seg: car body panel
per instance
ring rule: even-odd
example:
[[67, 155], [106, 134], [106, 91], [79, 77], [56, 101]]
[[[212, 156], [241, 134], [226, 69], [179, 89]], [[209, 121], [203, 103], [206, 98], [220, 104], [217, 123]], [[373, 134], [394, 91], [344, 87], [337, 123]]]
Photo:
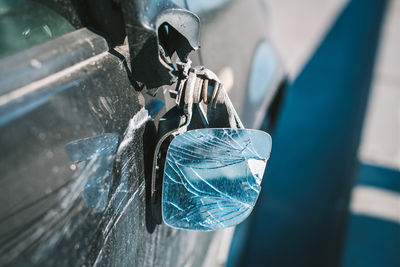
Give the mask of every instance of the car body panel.
[[[0, 182], [1, 186], [0, 223], [0, 262], [7, 265], [54, 266], [88, 265], [113, 266], [135, 265], [140, 266], [210, 266], [225, 263], [228, 245], [233, 232], [233, 228], [209, 233], [176, 230], [154, 222], [149, 214], [148, 199], [149, 180], [146, 171], [145, 152], [151, 150], [151, 138], [143, 134], [151, 119], [145, 107], [153, 98], [135, 87], [129, 67], [129, 50], [127, 45], [110, 48], [104, 38], [87, 29], [81, 29], [1, 59], [0, 84]], [[230, 94], [240, 114], [245, 114], [245, 91], [251, 64], [251, 56], [259, 41], [268, 39], [261, 19], [265, 15], [259, 7], [260, 1], [250, 1], [246, 4], [257, 19], [250, 22], [257, 27], [251, 34], [247, 26], [240, 22], [248, 17], [249, 13], [237, 13], [244, 7], [242, 1], [233, 1], [215, 11], [215, 17], [202, 17], [201, 52], [190, 55], [195, 64], [203, 64], [216, 71], [228, 65], [234, 70], [235, 82]], [[163, 114], [173, 103], [168, 97], [168, 86], [158, 89], [157, 97], [165, 101], [165, 106], [158, 114]], [[76, 160], [68, 154], [68, 144], [82, 144], [82, 160]], [[89, 198], [97, 202], [94, 206], [87, 201], [90, 187], [98, 190]], [[231, 32], [223, 38], [219, 38], [226, 27], [235, 28], [236, 32]], [[94, 141], [101, 137], [112, 143]], [[83, 155], [91, 150], [96, 152], [91, 156]], [[282, 75], [276, 74], [276, 80], [282, 80]], [[237, 37], [247, 33], [246, 38]], [[85, 144], [92, 147], [85, 150]], [[104, 187], [97, 181], [104, 181]]]

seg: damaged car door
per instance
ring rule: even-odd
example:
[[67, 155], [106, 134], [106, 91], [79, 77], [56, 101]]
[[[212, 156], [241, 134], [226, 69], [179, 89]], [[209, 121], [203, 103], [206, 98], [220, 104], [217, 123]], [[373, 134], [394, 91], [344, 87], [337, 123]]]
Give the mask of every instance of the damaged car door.
[[[1, 195], [0, 214], [0, 264], [14, 266], [75, 266], [79, 265], [116, 266], [182, 266], [188, 264], [194, 266], [223, 264], [234, 228], [213, 232], [182, 231], [160, 223], [151, 212], [151, 173], [160, 121], [177, 104], [171, 94], [177, 82], [175, 62], [189, 60], [195, 65], [202, 64], [217, 71], [226, 69], [235, 80], [229, 93], [240, 116], [246, 113], [246, 107], [256, 107], [246, 96], [252, 75], [250, 70], [261, 71], [251, 58], [262, 42], [267, 44], [267, 37], [262, 30], [263, 19], [253, 21], [255, 29], [245, 41], [238, 37], [249, 29], [238, 22], [241, 18], [238, 12], [244, 5], [238, 1], [223, 1], [217, 6], [194, 5], [195, 1], [142, 1], [138, 0], [108, 1], [85, 1], [79, 5], [73, 0], [58, 1], [42, 0], [33, 2], [61, 15], [72, 25], [59, 34], [50, 36], [48, 29], [53, 29], [49, 23], [40, 24], [40, 33], [49, 36], [28, 44], [23, 50], [10, 51], [0, 58], [0, 170]], [[275, 65], [270, 84], [265, 85], [264, 97], [257, 99], [258, 112], [264, 114], [273, 103], [283, 77], [279, 65]], [[242, 56], [230, 57], [223, 53], [212, 56], [228, 46], [232, 48], [249, 47]], [[219, 40], [225, 21], [230, 21], [237, 34], [228, 34], [226, 39], [214, 44], [211, 40]], [[246, 11], [256, 14], [253, 19], [263, 17], [263, 11], [258, 11], [261, 1], [248, 1]], [[259, 128], [262, 123], [261, 115], [255, 113], [243, 122], [248, 127]], [[201, 54], [197, 51], [201, 44]]]

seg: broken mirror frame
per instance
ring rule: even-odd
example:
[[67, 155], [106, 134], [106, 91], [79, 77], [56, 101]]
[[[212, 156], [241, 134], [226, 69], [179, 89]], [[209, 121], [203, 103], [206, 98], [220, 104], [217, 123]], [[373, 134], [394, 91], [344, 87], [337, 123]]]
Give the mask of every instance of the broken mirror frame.
[[223, 86], [216, 75], [203, 67], [188, 68], [187, 78], [179, 81], [176, 91], [171, 93], [177, 100], [177, 106], [171, 110], [160, 120], [158, 138], [153, 161], [151, 192], [151, 204], [153, 216], [159, 223], [163, 222], [170, 227], [187, 230], [212, 231], [234, 226], [242, 222], [252, 211], [259, 195], [263, 176], [267, 161], [271, 152], [272, 140], [268, 133], [261, 131], [244, 128]]

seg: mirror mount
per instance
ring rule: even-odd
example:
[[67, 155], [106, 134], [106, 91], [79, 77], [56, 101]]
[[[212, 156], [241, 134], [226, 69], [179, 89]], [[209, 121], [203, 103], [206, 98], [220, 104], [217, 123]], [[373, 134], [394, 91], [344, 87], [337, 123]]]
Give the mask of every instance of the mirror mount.
[[179, 67], [185, 77], [179, 80], [175, 91], [170, 92], [172, 97], [175, 97], [177, 105], [169, 111], [160, 119], [159, 124], [152, 169], [151, 184], [151, 204], [153, 217], [157, 223], [162, 223], [161, 208], [161, 201], [162, 181], [164, 173], [165, 160], [170, 143], [177, 135], [182, 134], [190, 130], [205, 128], [222, 128], [245, 129], [230, 99], [218, 77], [211, 71], [201, 66], [192, 68], [186, 63], [182, 63]]

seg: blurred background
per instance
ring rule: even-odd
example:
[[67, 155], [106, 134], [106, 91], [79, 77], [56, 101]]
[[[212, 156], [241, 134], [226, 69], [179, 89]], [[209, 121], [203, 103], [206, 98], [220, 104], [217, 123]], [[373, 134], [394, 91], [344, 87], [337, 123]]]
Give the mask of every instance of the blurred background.
[[[300, 1], [278, 0], [268, 0], [271, 38], [293, 82], [286, 95], [282, 112], [273, 135], [274, 140], [273, 151], [264, 182], [264, 190], [253, 217], [236, 231], [230, 253], [229, 266], [400, 266], [400, 50], [400, 0], [389, 1], [384, 8], [384, 1], [308, 0]], [[246, 226], [250, 234], [247, 239], [241, 233]]]

